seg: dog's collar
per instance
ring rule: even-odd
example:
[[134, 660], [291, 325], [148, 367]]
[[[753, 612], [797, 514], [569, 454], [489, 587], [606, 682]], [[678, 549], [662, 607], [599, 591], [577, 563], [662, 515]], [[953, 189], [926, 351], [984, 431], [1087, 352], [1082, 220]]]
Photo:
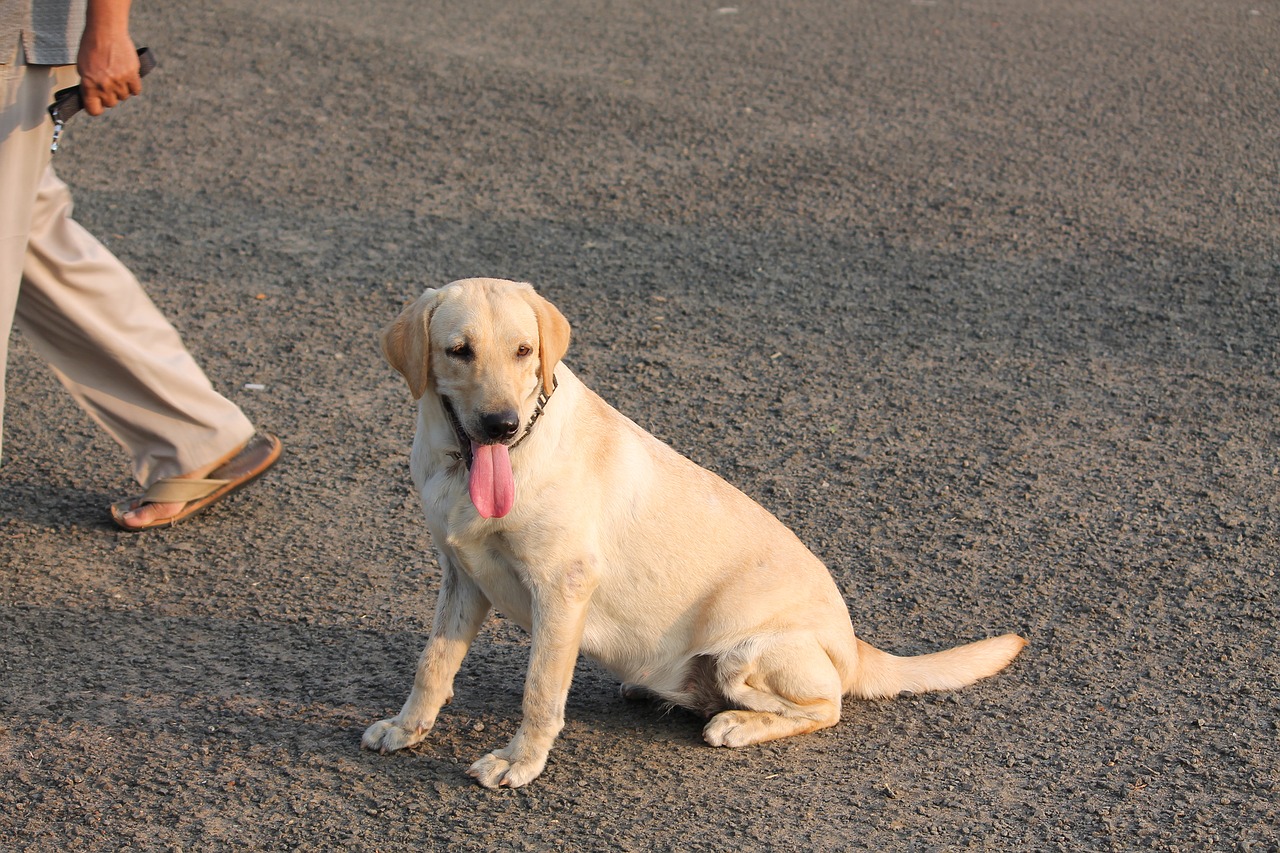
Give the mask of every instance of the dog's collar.
[[[471, 440], [464, 429], [448, 397], [441, 395], [440, 399], [450, 422], [459, 441], [460, 447], [458, 451], [450, 451], [447, 455], [456, 460], [465, 462], [466, 467], [470, 468], [473, 455], [470, 448]], [[558, 387], [558, 381], [553, 373], [551, 393], [540, 389], [537, 402], [524, 431], [517, 440], [510, 445], [508, 449], [515, 449], [529, 436], [535, 424], [542, 415], [551, 395]]]
[[510, 447], [512, 449], [520, 445], [528, 436], [532, 430], [534, 425], [542, 415], [546, 405], [549, 401], [552, 393], [558, 388], [558, 381], [552, 373], [552, 388], [549, 393], [540, 387], [537, 403], [534, 410], [531, 415], [525, 430], [521, 435]]

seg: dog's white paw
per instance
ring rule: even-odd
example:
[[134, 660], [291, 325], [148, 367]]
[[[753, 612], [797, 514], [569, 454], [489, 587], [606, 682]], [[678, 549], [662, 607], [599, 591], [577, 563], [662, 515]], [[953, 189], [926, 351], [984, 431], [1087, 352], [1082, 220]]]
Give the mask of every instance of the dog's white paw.
[[399, 724], [397, 717], [379, 721], [368, 727], [362, 737], [362, 747], [385, 754], [411, 746], [422, 741], [427, 732], [426, 728], [408, 729]]
[[734, 711], [725, 711], [715, 715], [706, 725], [703, 732], [704, 739], [709, 745], [719, 747], [740, 747], [759, 741], [754, 732], [756, 715]]
[[492, 789], [500, 787], [521, 787], [539, 776], [545, 767], [546, 761], [545, 756], [538, 760], [518, 760], [514, 762], [503, 756], [506, 750], [498, 750], [487, 755], [474, 763], [467, 772], [484, 787]]

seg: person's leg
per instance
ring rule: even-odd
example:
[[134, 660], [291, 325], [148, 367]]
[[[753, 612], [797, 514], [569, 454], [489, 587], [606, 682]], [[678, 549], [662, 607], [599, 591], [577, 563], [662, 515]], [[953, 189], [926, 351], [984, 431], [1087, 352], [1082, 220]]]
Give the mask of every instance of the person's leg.
[[4, 380], [9, 342], [20, 291], [28, 237], [40, 177], [48, 161], [51, 136], [45, 135], [46, 108], [54, 86], [54, 69], [40, 66], [31, 67], [21, 63], [21, 50], [15, 43], [13, 56], [4, 57], [8, 64], [0, 65], [0, 447], [3, 434]]
[[[253, 437], [254, 427], [235, 405], [216, 393], [171, 326], [149, 300], [132, 274], [72, 218], [70, 194], [49, 168], [52, 125], [46, 109], [55, 89], [75, 83], [74, 69], [24, 65], [19, 61], [0, 67], [0, 414], [4, 403], [3, 375], [11, 326], [18, 326], [79, 402], [130, 454], [135, 475], [145, 487], [164, 477], [204, 478], [232, 458]], [[147, 526], [154, 519], [167, 518], [183, 510], [183, 503], [153, 503], [116, 517], [124, 527]], [[276, 457], [254, 442], [254, 456], [271, 455], [267, 468]], [[236, 472], [243, 470], [243, 457], [228, 467]]]
[[73, 203], [67, 186], [47, 166], [37, 193], [15, 322], [35, 351], [48, 362], [79, 404], [130, 453], [136, 478], [145, 486], [160, 478], [203, 474], [248, 441], [255, 429], [237, 406], [216, 392], [184, 346], [177, 332], [157, 309], [128, 269], [71, 217]]

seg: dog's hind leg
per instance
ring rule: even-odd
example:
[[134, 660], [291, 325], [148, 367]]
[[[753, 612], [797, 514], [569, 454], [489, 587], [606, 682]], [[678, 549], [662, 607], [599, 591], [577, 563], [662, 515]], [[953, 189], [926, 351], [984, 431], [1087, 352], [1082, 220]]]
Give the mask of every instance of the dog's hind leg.
[[397, 716], [374, 723], [363, 733], [362, 744], [365, 748], [385, 753], [411, 746], [421, 741], [433, 726], [440, 708], [452, 699], [454, 678], [490, 607], [490, 602], [469, 577], [441, 554], [442, 580], [430, 637], [419, 660], [411, 693]]
[[704, 739], [712, 746], [737, 747], [807, 733], [835, 725], [840, 719], [842, 694], [840, 677], [830, 657], [816, 640], [807, 635], [754, 640], [719, 657], [717, 661], [717, 682], [729, 708], [716, 714], [704, 728]]

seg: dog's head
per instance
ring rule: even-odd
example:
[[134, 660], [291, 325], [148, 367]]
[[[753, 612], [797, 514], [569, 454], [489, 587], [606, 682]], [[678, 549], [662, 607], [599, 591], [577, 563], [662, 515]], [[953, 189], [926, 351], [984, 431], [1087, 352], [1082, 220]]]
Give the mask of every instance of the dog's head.
[[430, 391], [440, 396], [453, 411], [465, 436], [475, 445], [507, 444], [517, 437], [520, 425], [531, 415], [540, 389], [549, 394], [553, 390], [553, 370], [568, 348], [571, 328], [561, 313], [528, 284], [495, 279], [466, 279], [427, 292], [406, 307], [382, 335], [382, 349], [389, 363], [404, 376], [415, 399]]

